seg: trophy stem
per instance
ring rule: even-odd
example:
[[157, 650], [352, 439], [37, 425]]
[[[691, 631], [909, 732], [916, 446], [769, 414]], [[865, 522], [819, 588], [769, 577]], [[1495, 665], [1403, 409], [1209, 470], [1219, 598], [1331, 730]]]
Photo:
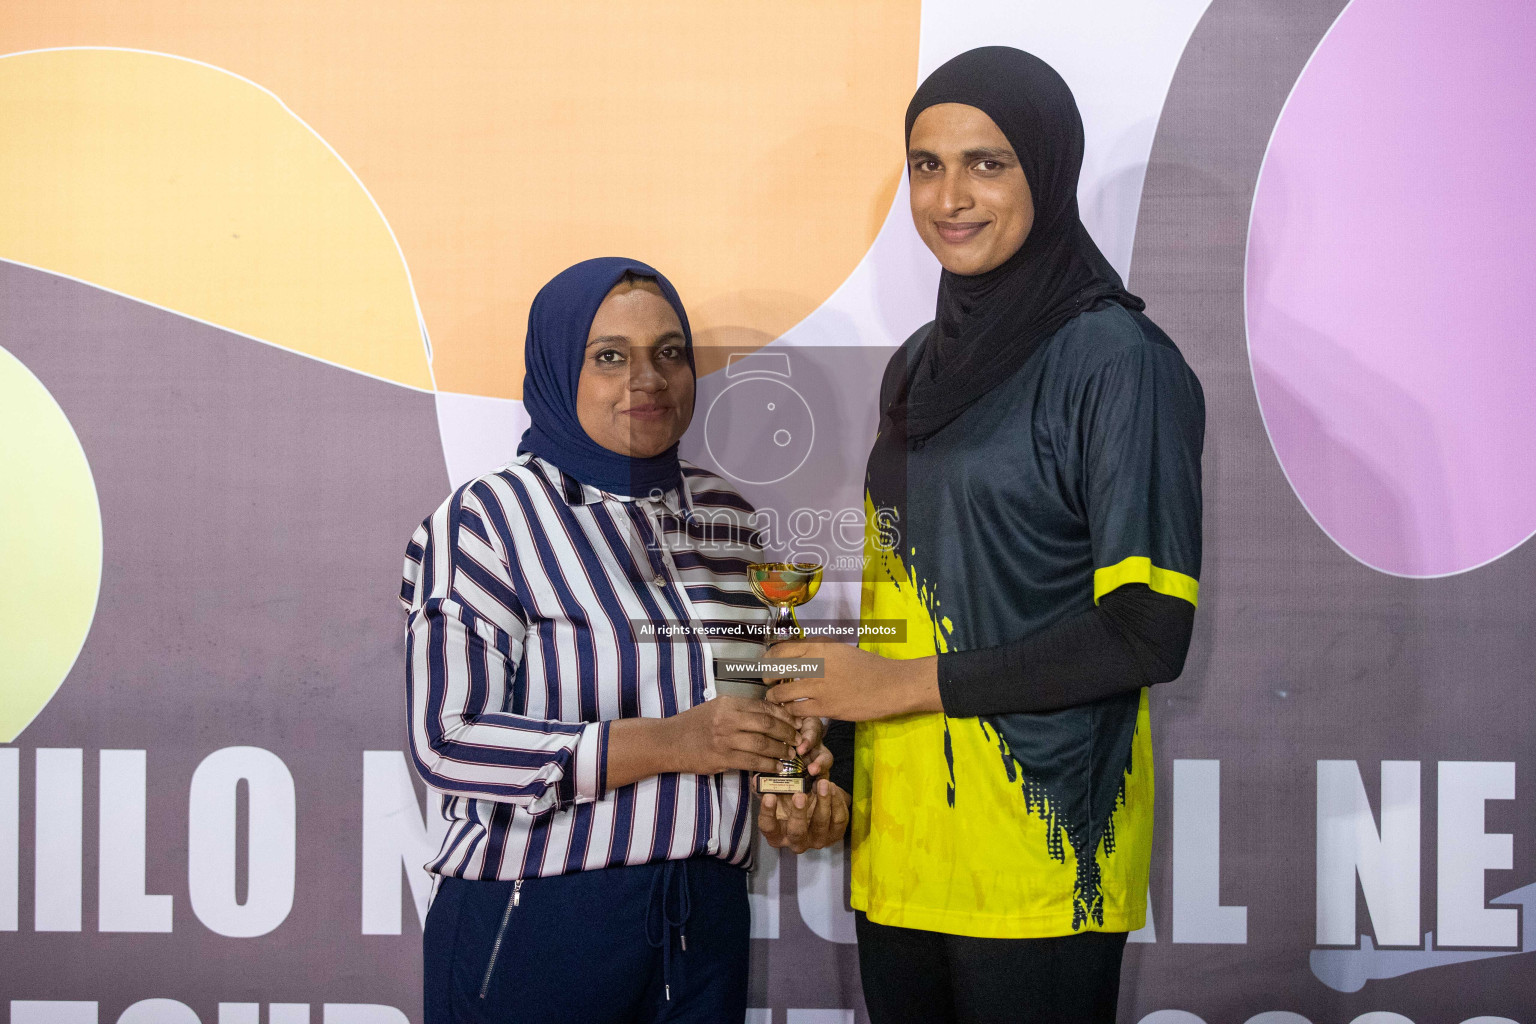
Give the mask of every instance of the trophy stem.
[[[783, 638], [801, 638], [804, 634], [798, 623], [793, 604], [789, 602], [776, 602], [773, 619], [773, 630]], [[803, 782], [805, 775], [805, 766], [803, 760], [796, 754], [788, 758], [781, 758], [779, 776], [784, 779], [794, 779]]]
[[[811, 563], [754, 563], [748, 566], [749, 582], [754, 593], [770, 610], [767, 643], [788, 639], [800, 639], [806, 637], [794, 612], [794, 607], [813, 598], [820, 582], [823, 566]], [[778, 772], [757, 776], [755, 785], [758, 793], [787, 795], [810, 792], [810, 781], [804, 763], [797, 753], [790, 751], [787, 757], [778, 758]], [[780, 804], [778, 813], [781, 817], [787, 815], [787, 805]]]
[[803, 635], [794, 612], [794, 606], [786, 602], [776, 603], [772, 628], [775, 633], [784, 633], [793, 638], [798, 638]]

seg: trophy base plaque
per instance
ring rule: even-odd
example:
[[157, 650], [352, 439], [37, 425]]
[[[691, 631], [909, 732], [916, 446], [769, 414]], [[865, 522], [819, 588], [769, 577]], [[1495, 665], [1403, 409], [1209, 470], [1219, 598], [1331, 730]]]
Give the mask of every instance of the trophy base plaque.
[[789, 795], [811, 792], [812, 779], [803, 773], [793, 775], [762, 775], [757, 777], [756, 789], [759, 794], [780, 794]]

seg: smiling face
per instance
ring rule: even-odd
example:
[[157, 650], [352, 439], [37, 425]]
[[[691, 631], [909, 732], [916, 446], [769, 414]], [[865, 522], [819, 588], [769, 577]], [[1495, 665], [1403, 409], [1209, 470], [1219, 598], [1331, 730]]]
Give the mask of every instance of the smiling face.
[[969, 276], [983, 273], [1002, 264], [1022, 246], [1032, 227], [1035, 213], [1031, 191], [1016, 153], [994, 121], [980, 109], [955, 102], [930, 106], [916, 117], [910, 134], [908, 157], [911, 211], [918, 233], [948, 272]]
[[610, 291], [599, 307], [590, 328], [577, 389], [577, 416], [584, 431], [600, 446], [628, 457], [645, 458], [662, 453], [680, 438], [691, 422], [694, 400], [694, 376], [687, 359], [685, 340], [679, 318], [653, 281], [640, 279], [621, 282]]

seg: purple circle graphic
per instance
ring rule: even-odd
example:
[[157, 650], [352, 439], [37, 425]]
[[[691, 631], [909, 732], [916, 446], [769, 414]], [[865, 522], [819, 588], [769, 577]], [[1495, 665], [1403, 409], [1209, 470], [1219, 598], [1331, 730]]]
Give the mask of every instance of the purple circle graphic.
[[1536, 532], [1536, 335], [1531, 324], [1536, 288], [1536, 72], [1536, 5], [1524, 0], [1353, 0], [1315, 51], [1279, 117], [1256, 188], [1249, 235], [1245, 286], [1248, 344], [1258, 402], [1275, 452], [1296, 494], [1320, 527], [1351, 556], [1382, 572], [1421, 578], [1467, 571], [1503, 556]]

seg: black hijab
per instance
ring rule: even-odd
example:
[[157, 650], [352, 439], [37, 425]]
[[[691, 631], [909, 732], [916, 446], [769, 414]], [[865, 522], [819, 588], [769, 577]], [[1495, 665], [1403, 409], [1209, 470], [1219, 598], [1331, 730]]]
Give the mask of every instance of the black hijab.
[[934, 327], [921, 345], [890, 410], [893, 420], [904, 426], [907, 445], [920, 445], [1024, 364], [1040, 343], [1076, 315], [1106, 300], [1140, 311], [1145, 303], [1127, 290], [1080, 222], [1076, 194], [1084, 147], [1083, 123], [1069, 86], [1049, 65], [1031, 54], [1004, 45], [970, 49], [942, 65], [920, 85], [905, 114], [908, 143], [915, 120], [927, 107], [956, 102], [980, 109], [996, 123], [1019, 158], [1036, 207], [1034, 223], [1022, 247], [998, 267], [972, 277], [942, 272]]

